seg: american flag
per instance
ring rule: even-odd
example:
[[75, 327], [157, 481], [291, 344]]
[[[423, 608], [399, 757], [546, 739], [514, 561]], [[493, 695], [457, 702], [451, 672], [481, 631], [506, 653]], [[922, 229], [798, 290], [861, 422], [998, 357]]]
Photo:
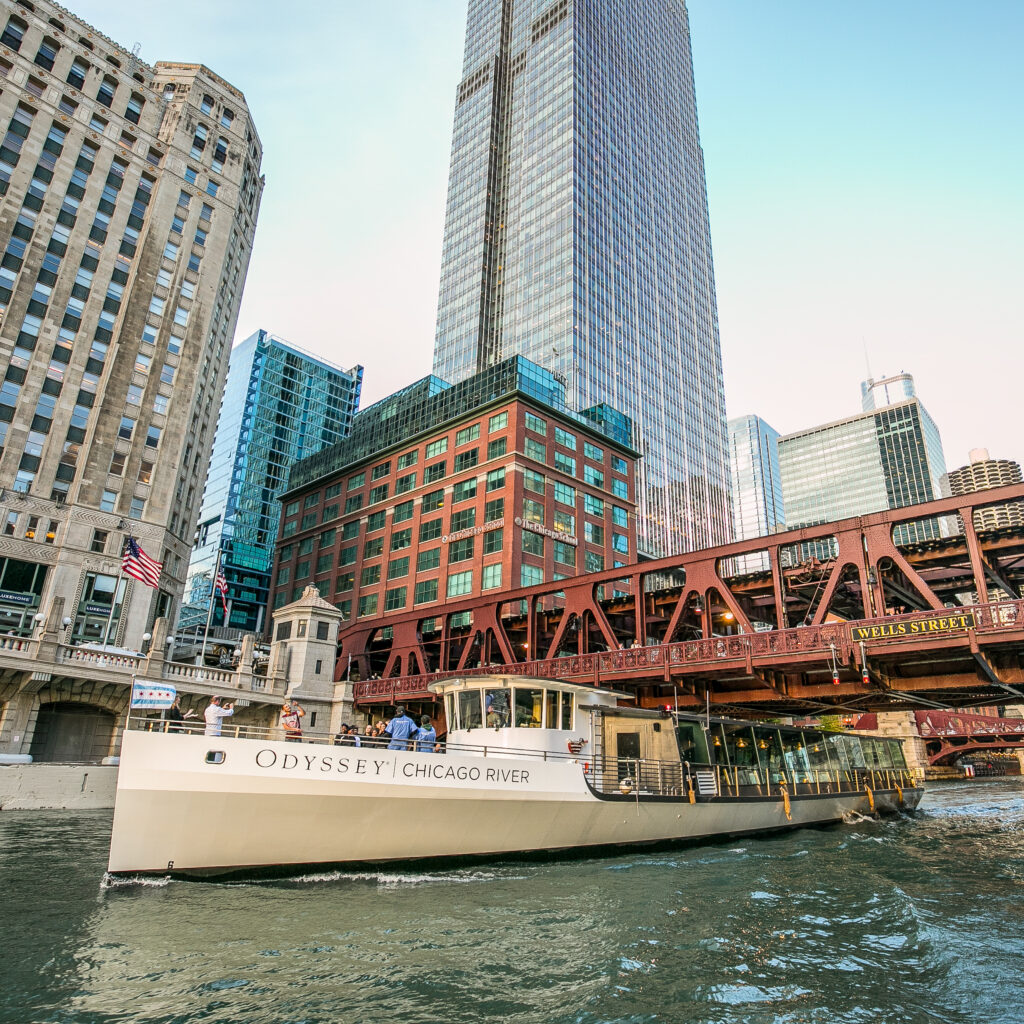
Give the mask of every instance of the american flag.
[[157, 588], [162, 570], [162, 562], [156, 561], [146, 554], [139, 544], [133, 537], [129, 537], [124, 551], [122, 563], [122, 572], [126, 575], [138, 580], [151, 587]]
[[225, 616], [227, 615], [227, 582], [225, 574], [221, 567], [218, 571], [215, 586], [215, 592], [219, 592], [221, 596], [222, 605]]

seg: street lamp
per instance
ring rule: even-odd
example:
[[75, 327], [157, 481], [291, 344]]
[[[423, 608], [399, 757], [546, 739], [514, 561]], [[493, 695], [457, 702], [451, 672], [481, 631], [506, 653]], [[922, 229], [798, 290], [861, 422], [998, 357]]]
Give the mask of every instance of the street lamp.
[[149, 644], [152, 638], [152, 634], [146, 631], [142, 636], [142, 653], [144, 654], [148, 653], [149, 648]]

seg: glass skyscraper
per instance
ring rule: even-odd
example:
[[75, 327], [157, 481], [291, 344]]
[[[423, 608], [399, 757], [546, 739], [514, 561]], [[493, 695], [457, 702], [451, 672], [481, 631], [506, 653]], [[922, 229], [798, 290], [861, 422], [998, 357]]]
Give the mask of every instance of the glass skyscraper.
[[[942, 479], [946, 472], [941, 439], [937, 427], [917, 397], [904, 398], [848, 418], [787, 435], [779, 440], [779, 457], [787, 528], [818, 524], [887, 509], [895, 509], [943, 497]], [[909, 543], [942, 537], [947, 529], [938, 518], [898, 526], [893, 535], [897, 543]], [[904, 374], [900, 393], [913, 393], [913, 379]], [[862, 396], [872, 394], [872, 388], [862, 385]]]
[[433, 373], [450, 382], [460, 381], [512, 355], [523, 355], [564, 378], [570, 403], [579, 411], [604, 402], [631, 417], [641, 458], [638, 468], [638, 545], [642, 553], [664, 554], [714, 545], [731, 539], [725, 410], [703, 161], [698, 135], [687, 12], [683, 2], [657, 4], [632, 0], [470, 0], [462, 82], [458, 85]]
[[[750, 415], [728, 420], [731, 473], [734, 535], [737, 540], [766, 536], [786, 528], [778, 447], [779, 433], [757, 415]], [[736, 559], [738, 571], [748, 572], [770, 569], [769, 557], [764, 553]]]
[[347, 437], [359, 402], [363, 366], [344, 371], [261, 330], [233, 349], [201, 508], [196, 544], [189, 567], [186, 601], [179, 626], [205, 625], [218, 551], [222, 552], [222, 565], [228, 584], [228, 619], [225, 623], [220, 600], [215, 601], [213, 623], [251, 632], [261, 632], [269, 593], [270, 574], [280, 518], [279, 494], [285, 489], [292, 464]]

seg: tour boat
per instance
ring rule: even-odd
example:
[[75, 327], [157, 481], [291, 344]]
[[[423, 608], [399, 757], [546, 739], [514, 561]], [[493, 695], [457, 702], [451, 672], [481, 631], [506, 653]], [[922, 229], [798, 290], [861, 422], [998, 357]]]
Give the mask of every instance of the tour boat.
[[447, 741], [424, 750], [344, 745], [325, 735], [286, 742], [280, 732], [227, 725], [216, 738], [186, 724], [131, 717], [123, 737], [109, 863], [112, 875], [152, 874], [205, 877], [287, 871], [310, 867], [473, 859], [571, 851], [586, 854], [621, 850], [627, 847], [757, 833], [839, 821], [850, 812], [893, 813], [918, 807], [923, 791], [906, 765], [899, 740], [623, 706], [626, 695], [591, 687], [505, 675], [449, 679], [430, 686], [445, 702]]

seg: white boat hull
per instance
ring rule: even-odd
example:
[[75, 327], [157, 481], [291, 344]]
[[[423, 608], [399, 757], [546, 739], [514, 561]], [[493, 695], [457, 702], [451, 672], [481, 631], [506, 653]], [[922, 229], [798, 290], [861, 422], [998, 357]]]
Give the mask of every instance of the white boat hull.
[[[601, 797], [588, 786], [581, 761], [422, 753], [372, 748], [126, 731], [124, 735], [108, 871], [119, 874], [166, 873], [204, 875], [291, 866], [381, 863], [424, 859], [482, 857], [519, 853], [620, 846], [767, 831], [837, 821], [848, 811], [891, 810], [916, 807], [922, 791], [826, 794], [791, 798], [788, 815], [782, 796], [690, 802], [685, 798]], [[224, 751], [223, 764], [206, 763], [207, 751]]]

